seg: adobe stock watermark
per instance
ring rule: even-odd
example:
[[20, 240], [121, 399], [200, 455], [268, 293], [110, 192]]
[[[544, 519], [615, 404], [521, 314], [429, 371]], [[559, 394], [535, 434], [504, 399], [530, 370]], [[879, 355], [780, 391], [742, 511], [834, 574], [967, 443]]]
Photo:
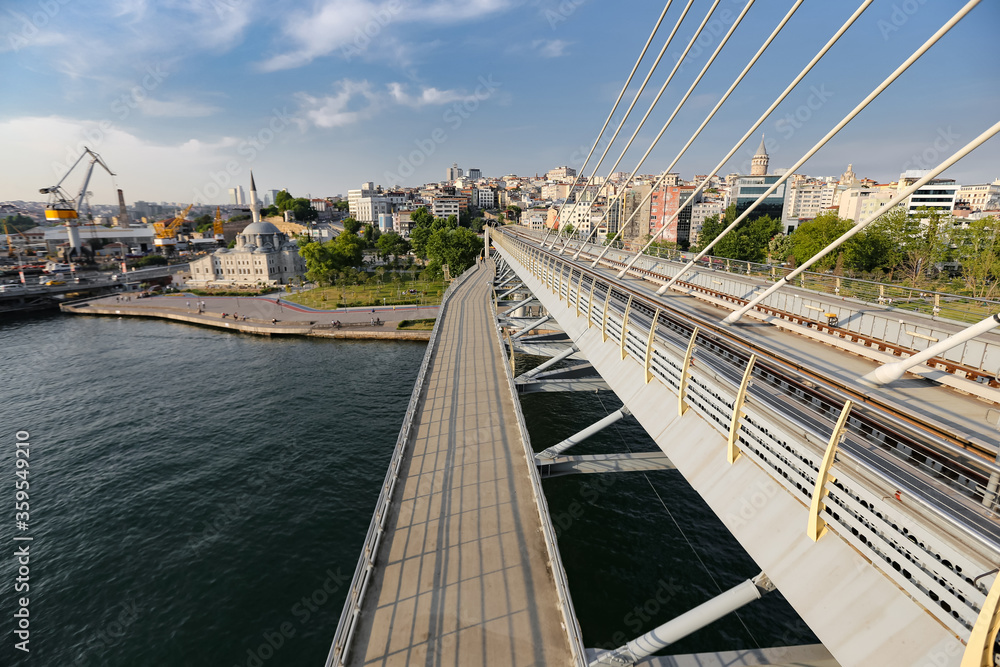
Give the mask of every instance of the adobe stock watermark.
[[[705, 26], [681, 63], [677, 71], [682, 72], [686, 66], [700, 58], [702, 54], [715, 45], [718, 40], [731, 26], [737, 15], [728, 8], [723, 8], [717, 15], [712, 17]], [[671, 57], [675, 65], [681, 60], [683, 49], [672, 51]]]
[[[444, 127], [435, 127], [426, 137], [414, 140], [415, 149], [398, 156], [398, 164], [396, 172], [384, 171], [384, 183], [401, 183], [415, 173], [416, 169], [426, 163], [429, 158], [435, 154], [438, 148], [448, 140], [449, 136]], [[472, 94], [448, 107], [442, 115], [442, 122], [453, 132], [458, 130], [471, 115], [477, 111], [482, 103], [490, 99], [503, 83], [493, 80], [493, 75], [489, 74], [485, 77], [479, 76], [479, 84]]]
[[293, 604], [289, 611], [295, 621], [284, 621], [275, 628], [267, 628], [261, 634], [261, 642], [255, 647], [248, 648], [235, 667], [261, 667], [275, 656], [283, 646], [297, 635], [299, 631], [307, 625], [315, 613], [319, 612], [342, 587], [350, 582], [350, 577], [342, 573], [339, 567], [335, 573], [330, 568], [324, 573], [327, 577], [309, 594], [304, 596]]
[[158, 63], [146, 66], [144, 74], [138, 83], [112, 100], [109, 107], [115, 118], [104, 118], [93, 127], [82, 130], [83, 138], [74, 146], [67, 146], [64, 162], [53, 161], [52, 165], [53, 173], [59, 177], [66, 173], [87, 147], [95, 150], [101, 146], [110, 132], [116, 129], [116, 122], [125, 121], [166, 79], [171, 74]]
[[72, 664], [81, 666], [106, 664], [108, 657], [108, 651], [120, 643], [130, 627], [138, 620], [141, 608], [135, 600], [130, 599], [120, 604], [121, 609], [115, 620], [108, 622], [105, 626], [93, 633], [84, 645], [84, 647]]
[[40, 0], [37, 4], [37, 10], [29, 14], [10, 12], [12, 16], [20, 21], [20, 29], [7, 32], [7, 37], [11, 50], [17, 51], [27, 46], [38, 36], [42, 29], [50, 23], [61, 11], [61, 7], [68, 4], [73, 0]]
[[389, 2], [375, 10], [369, 20], [362, 26], [355, 26], [353, 40], [341, 47], [341, 54], [347, 62], [351, 62], [354, 58], [362, 56], [376, 37], [389, 25], [394, 21], [402, 10], [403, 6], [400, 0], [390, 0]]
[[555, 9], [549, 8], [545, 10], [544, 15], [551, 29], [556, 29], [559, 24], [564, 22], [569, 19], [586, 0], [561, 0]]
[[[809, 93], [802, 104], [775, 121], [773, 125], [774, 129], [784, 141], [788, 141], [813, 118], [814, 114], [836, 95], [824, 84], [810, 86]], [[781, 144], [772, 136], [765, 136], [764, 144], [767, 152], [771, 154], [780, 150]], [[757, 151], [748, 144], [745, 153], [748, 157], [741, 165], [741, 173], [749, 174], [752, 164], [752, 155], [749, 151]]]
[[920, 9], [929, 0], [905, 0], [900, 3], [893, 4], [888, 19], [878, 19], [876, 25], [884, 41], [888, 41], [893, 33], [898, 32]]
[[611, 637], [609, 642], [599, 645], [598, 648], [613, 650], [634, 639], [650, 627], [654, 627], [668, 620], [660, 613], [668, 607], [685, 588], [672, 576], [668, 580], [663, 578], [659, 579], [655, 592], [643, 602], [634, 606], [631, 610], [624, 615], [621, 622], [628, 631], [618, 630]]
[[902, 166], [901, 171], [904, 172], [910, 169], [929, 170], [936, 166], [940, 161], [962, 136], [952, 130], [952, 125], [945, 128], [937, 127], [937, 135], [931, 143], [922, 152], [913, 154]]
[[255, 133], [247, 136], [237, 144], [236, 153], [243, 158], [242, 162], [235, 159], [228, 160], [221, 171], [209, 171], [208, 180], [201, 188], [195, 188], [192, 201], [197, 205], [203, 205], [216, 200], [235, 179], [243, 173], [244, 166], [253, 162], [294, 120], [285, 107], [280, 110], [274, 108], [268, 121]]

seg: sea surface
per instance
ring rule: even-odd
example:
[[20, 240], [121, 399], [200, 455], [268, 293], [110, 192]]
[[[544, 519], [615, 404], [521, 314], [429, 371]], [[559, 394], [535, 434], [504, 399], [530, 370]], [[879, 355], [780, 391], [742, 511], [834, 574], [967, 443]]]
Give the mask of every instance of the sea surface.
[[[256, 337], [159, 321], [47, 315], [0, 322], [0, 377], [4, 378], [0, 418], [0, 508], [0, 591], [0, 665], [318, 666], [323, 665], [425, 347], [423, 343]], [[675, 471], [550, 479], [544, 484], [586, 645], [604, 646], [650, 628], [758, 572], [751, 560]], [[670, 652], [744, 648], [816, 641], [777, 592], [675, 645]], [[612, 394], [530, 394], [521, 401], [536, 451], [545, 448], [620, 406]], [[579, 452], [650, 450], [655, 446], [637, 423], [627, 420], [582, 445]], [[17, 433], [28, 440], [29, 519], [25, 531], [14, 523]], [[29, 597], [29, 654], [15, 649], [16, 598]], [[19, 566], [13, 553], [27, 544], [30, 591], [14, 593]]]

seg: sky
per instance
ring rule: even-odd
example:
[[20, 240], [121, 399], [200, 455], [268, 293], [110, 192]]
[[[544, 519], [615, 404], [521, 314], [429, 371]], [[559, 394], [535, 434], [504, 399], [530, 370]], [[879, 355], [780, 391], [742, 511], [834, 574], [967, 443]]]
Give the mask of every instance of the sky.
[[[649, 0], [299, 0], [6, 0], [0, 9], [0, 201], [45, 199], [37, 191], [60, 180], [86, 145], [99, 153], [116, 176], [96, 170], [90, 185], [94, 203], [113, 203], [119, 186], [128, 201], [228, 203], [228, 187], [249, 185], [250, 169], [260, 190], [287, 188], [294, 196], [341, 196], [364, 183], [413, 186], [443, 180], [452, 163], [490, 176], [533, 175], [564, 164], [580, 170], [665, 4]], [[1000, 2], [985, 0], [798, 171], [811, 175], [840, 175], [850, 162], [858, 175], [887, 183], [906, 169], [932, 167], [996, 122], [1000, 105]], [[674, 0], [606, 134], [613, 132], [686, 6], [689, 10], [598, 172], [658, 173], [667, 167], [794, 1], [756, 0], [684, 105], [677, 105], [748, 0], [712, 0]], [[953, 0], [876, 0], [719, 172], [746, 172], [763, 133], [773, 170], [795, 162], [966, 3]], [[686, 179], [713, 169], [863, 0], [806, 0], [674, 168]], [[963, 183], [991, 182], [1000, 176], [1000, 139], [994, 138], [944, 174]], [[677, 70], [628, 151], [621, 151], [675, 65]], [[676, 108], [678, 112], [644, 163], [638, 161]], [[78, 167], [64, 183], [72, 194], [80, 189], [84, 172]], [[705, 28], [682, 61], [680, 56], [706, 16]], [[608, 142], [604, 141], [584, 173], [589, 176]]]

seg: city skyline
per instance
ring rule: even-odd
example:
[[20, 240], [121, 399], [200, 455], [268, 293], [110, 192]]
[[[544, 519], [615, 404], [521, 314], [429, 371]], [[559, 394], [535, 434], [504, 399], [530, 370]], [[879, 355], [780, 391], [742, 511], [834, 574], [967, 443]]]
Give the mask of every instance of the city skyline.
[[[228, 202], [228, 189], [248, 182], [251, 167], [264, 189], [288, 187], [298, 196], [343, 194], [369, 179], [386, 187], [442, 181], [449, 166], [478, 167], [486, 176], [533, 175], [563, 164], [579, 169], [663, 4], [638, 2], [627, 13], [598, 3], [576, 1], [523, 3], [493, 0], [466, 3], [328, 0], [312, 8], [297, 4], [279, 14], [259, 3], [216, 0], [171, 11], [139, 3], [24, 5], [0, 20], [0, 61], [13, 94], [0, 101], [0, 143], [9, 147], [0, 200], [39, 201], [38, 188], [53, 184], [86, 144], [98, 152], [119, 176], [94, 173], [94, 202], [113, 203], [117, 184], [129, 200]], [[1000, 66], [1000, 56], [979, 50], [973, 60], [964, 45], [986, 42], [1000, 19], [1000, 8], [984, 2], [799, 172], [814, 175], [837, 175], [851, 162], [859, 175], [889, 182], [908, 169], [932, 167], [987, 127], [1000, 96], [988, 73]], [[790, 165], [964, 3], [953, 1], [923, 5], [878, 0], [762, 126], [773, 170]], [[804, 5], [675, 169], [688, 177], [709, 170], [854, 8]], [[656, 173], [664, 169], [788, 6], [753, 8], [640, 172]], [[725, 1], [720, 6], [617, 171], [629, 171], [745, 3]], [[991, 182], [999, 175], [994, 140], [943, 174], [962, 183]], [[657, 89], [711, 4], [696, 1], [650, 84]], [[750, 138], [720, 173], [745, 172], [760, 138]], [[650, 50], [658, 49], [681, 9], [673, 7]], [[644, 113], [653, 94], [647, 91], [636, 108]], [[644, 75], [652, 58], [648, 54], [636, 76]], [[617, 144], [599, 175], [618, 154]], [[67, 189], [80, 187], [72, 176]]]

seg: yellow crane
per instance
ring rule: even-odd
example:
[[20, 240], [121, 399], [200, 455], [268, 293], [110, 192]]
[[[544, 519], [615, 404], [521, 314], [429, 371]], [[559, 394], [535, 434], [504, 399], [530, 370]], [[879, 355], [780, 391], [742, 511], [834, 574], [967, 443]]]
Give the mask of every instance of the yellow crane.
[[224, 226], [221, 214], [221, 208], [217, 206], [217, 209], [213, 225], [213, 232], [216, 241], [224, 241]]
[[154, 246], [168, 248], [173, 248], [177, 244], [176, 237], [177, 231], [184, 222], [193, 205], [193, 203], [187, 207], [183, 211], [168, 222], [164, 221], [154, 223], [155, 236], [154, 241]]

